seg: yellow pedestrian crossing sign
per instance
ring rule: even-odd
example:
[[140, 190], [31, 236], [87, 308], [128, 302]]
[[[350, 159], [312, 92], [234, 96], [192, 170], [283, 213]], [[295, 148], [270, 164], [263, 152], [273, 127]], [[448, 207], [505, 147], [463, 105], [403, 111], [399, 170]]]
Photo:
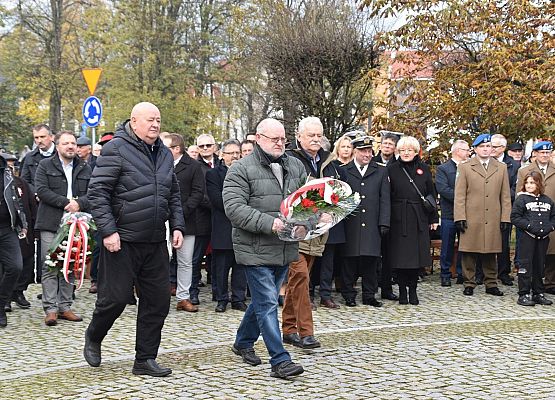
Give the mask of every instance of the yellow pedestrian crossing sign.
[[82, 70], [82, 74], [84, 78], [88, 88], [91, 96], [93, 96], [97, 86], [102, 70], [101, 68], [83, 68]]

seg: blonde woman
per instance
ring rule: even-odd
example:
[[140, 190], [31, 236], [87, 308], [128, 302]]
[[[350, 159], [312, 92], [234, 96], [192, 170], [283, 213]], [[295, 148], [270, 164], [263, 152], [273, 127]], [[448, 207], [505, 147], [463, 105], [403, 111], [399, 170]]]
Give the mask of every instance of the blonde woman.
[[340, 165], [345, 165], [349, 163], [353, 159], [354, 155], [353, 151], [353, 147], [351, 143], [352, 138], [345, 135], [338, 139], [335, 143], [334, 147], [333, 152], [334, 157]]
[[419, 270], [424, 267], [431, 266], [429, 229], [437, 229], [439, 219], [437, 211], [427, 212], [425, 208], [419, 192], [425, 197], [430, 194], [436, 196], [430, 168], [419, 158], [420, 144], [416, 138], [408, 136], [403, 136], [396, 145], [399, 155], [398, 162], [389, 164], [388, 169], [391, 186], [391, 214], [389, 240], [388, 244], [391, 267], [397, 270], [397, 278], [399, 286], [399, 303], [417, 305], [419, 301], [416, 290]]

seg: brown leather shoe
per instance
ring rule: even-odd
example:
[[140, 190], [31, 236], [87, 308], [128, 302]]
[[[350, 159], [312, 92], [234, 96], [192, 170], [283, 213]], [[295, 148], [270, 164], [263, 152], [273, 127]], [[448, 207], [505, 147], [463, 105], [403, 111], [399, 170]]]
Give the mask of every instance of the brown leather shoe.
[[49, 326], [53, 326], [57, 325], [57, 314], [54, 312], [50, 312], [52, 313], [48, 313], [45, 318], [45, 325]]
[[76, 314], [71, 310], [68, 310], [66, 311], [58, 314], [58, 318], [74, 322], [79, 322], [83, 320], [82, 317], [81, 317]]
[[322, 299], [320, 303], [320, 305], [326, 308], [333, 309], [339, 309], [340, 307], [340, 306], [330, 299]]
[[178, 302], [176, 308], [178, 311], [197, 312], [198, 310], [198, 306], [193, 305], [190, 300], [186, 299], [187, 300], [182, 300]]

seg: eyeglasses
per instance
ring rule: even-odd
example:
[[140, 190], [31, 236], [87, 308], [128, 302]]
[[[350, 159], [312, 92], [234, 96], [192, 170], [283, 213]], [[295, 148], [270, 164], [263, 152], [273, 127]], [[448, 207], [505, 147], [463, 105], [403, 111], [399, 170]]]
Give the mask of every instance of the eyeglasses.
[[200, 148], [207, 149], [207, 148], [211, 148], [211, 147], [215, 145], [213, 144], [204, 144], [202, 145], [196, 145]]
[[499, 148], [504, 147], [506, 146], [500, 145], [495, 145], [497, 146], [492, 146], [492, 148]]
[[271, 142], [276, 144], [280, 142], [280, 141], [284, 143], [286, 142], [286, 137], [270, 137], [261, 133], [258, 134], [270, 140]]
[[224, 153], [222, 154], [231, 155], [240, 155], [241, 153], [240, 151], [226, 152], [225, 151], [221, 153]]
[[464, 151], [466, 152], [470, 152], [471, 150], [470, 148], [466, 149], [468, 148], [459, 148], [458, 150]]

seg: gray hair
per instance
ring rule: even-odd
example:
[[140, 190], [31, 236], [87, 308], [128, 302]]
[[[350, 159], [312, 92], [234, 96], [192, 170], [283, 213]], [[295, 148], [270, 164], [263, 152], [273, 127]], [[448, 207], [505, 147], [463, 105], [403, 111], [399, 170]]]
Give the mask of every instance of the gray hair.
[[468, 144], [465, 140], [459, 139], [454, 142], [451, 147], [451, 153], [455, 153], [453, 152], [457, 150], [457, 149], [461, 148], [462, 145], [468, 145]]
[[321, 121], [318, 117], [311, 116], [309, 117], [303, 118], [299, 123], [297, 131], [297, 135], [303, 133], [307, 126], [318, 126], [318, 127], [323, 133], [323, 125]]
[[499, 143], [501, 145], [505, 147], [507, 146], [507, 139], [501, 134], [495, 134], [491, 136], [491, 142], [495, 141]]
[[198, 143], [199, 139], [204, 138], [210, 138], [215, 145], [215, 140], [213, 136], [210, 134], [208, 134], [204, 133], [200, 135], [196, 138], [196, 142], [198, 146]]

